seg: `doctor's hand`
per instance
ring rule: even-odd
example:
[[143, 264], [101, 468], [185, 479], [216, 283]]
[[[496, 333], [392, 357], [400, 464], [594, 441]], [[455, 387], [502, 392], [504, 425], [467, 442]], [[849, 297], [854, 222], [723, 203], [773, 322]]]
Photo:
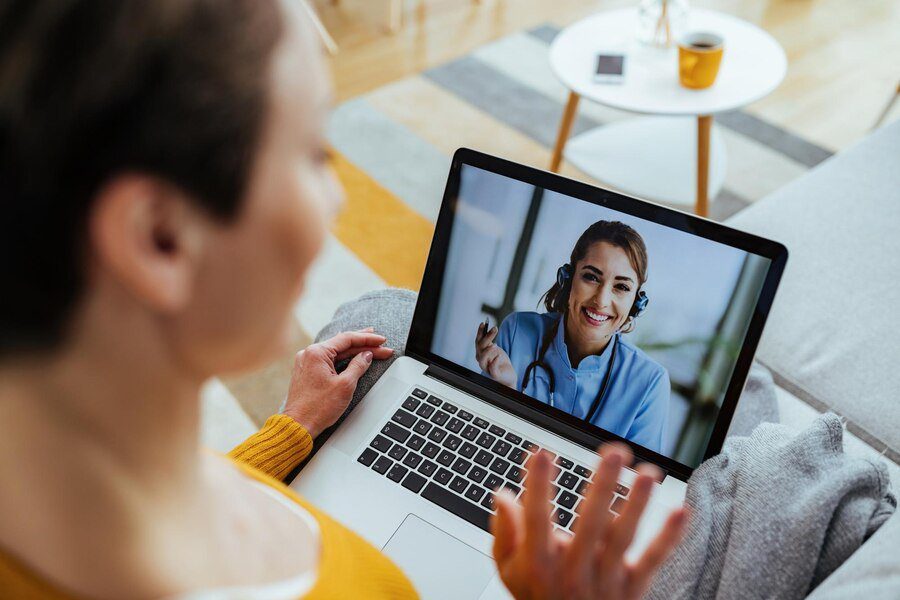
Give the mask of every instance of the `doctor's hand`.
[[[285, 407], [282, 412], [304, 426], [313, 438], [317, 437], [323, 430], [333, 424], [347, 408], [360, 378], [375, 359], [386, 359], [392, 356], [393, 350], [383, 346], [387, 338], [378, 334], [371, 327], [358, 331], [341, 333], [325, 341], [310, 345], [296, 354]], [[340, 374], [336, 369], [336, 363], [349, 358], [351, 360]]]
[[681, 539], [686, 520], [685, 508], [680, 508], [670, 514], [662, 530], [636, 562], [627, 562], [623, 556], [633, 538], [658, 470], [653, 465], [641, 465], [622, 514], [614, 518], [609, 509], [620, 469], [631, 462], [631, 451], [620, 445], [606, 445], [600, 450], [603, 459], [595, 473], [578, 518], [573, 537], [553, 530], [551, 523], [551, 465], [549, 456], [542, 451], [528, 461], [528, 486], [524, 493], [524, 506], [519, 506], [508, 489], [498, 492], [496, 498], [497, 512], [492, 519], [491, 528], [495, 537], [493, 551], [501, 579], [516, 599], [639, 599], [647, 589], [655, 572]]
[[499, 331], [496, 326], [486, 331], [485, 323], [479, 323], [476, 333], [475, 342], [475, 350], [476, 360], [483, 371], [489, 374], [492, 379], [514, 389], [517, 382], [517, 375], [507, 354], [503, 349], [493, 343]]

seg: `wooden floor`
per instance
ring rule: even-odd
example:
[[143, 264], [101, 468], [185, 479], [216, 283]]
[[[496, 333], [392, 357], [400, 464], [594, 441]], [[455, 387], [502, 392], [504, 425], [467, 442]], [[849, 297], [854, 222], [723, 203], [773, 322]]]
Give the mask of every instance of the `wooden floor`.
[[[900, 76], [900, 5], [899, 0], [692, 0], [691, 5], [725, 11], [750, 21], [769, 31], [784, 46], [789, 62], [788, 76], [779, 88], [768, 97], [748, 107], [750, 111], [829, 149], [840, 150], [865, 135], [894, 91]], [[386, 31], [388, 0], [315, 0], [316, 9], [341, 48], [332, 61], [338, 100], [347, 99], [470, 52], [474, 48], [505, 35], [544, 23], [564, 26], [584, 16], [600, 10], [638, 4], [635, 0], [405, 0], [404, 27], [393, 35]], [[890, 120], [900, 117], [900, 105], [890, 115]]]

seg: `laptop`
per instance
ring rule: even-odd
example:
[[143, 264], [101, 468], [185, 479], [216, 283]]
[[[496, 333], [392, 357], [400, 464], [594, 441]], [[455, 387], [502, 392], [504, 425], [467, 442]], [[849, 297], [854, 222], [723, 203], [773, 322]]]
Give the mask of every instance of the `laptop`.
[[[588, 482], [599, 460], [596, 450], [601, 443], [615, 439], [631, 446], [637, 461], [653, 463], [663, 470], [627, 555], [637, 556], [660, 529], [668, 512], [684, 502], [687, 478], [703, 460], [720, 452], [787, 259], [785, 246], [711, 221], [469, 149], [454, 153], [406, 348], [290, 486], [383, 551], [402, 568], [425, 598], [509, 598], [492, 562], [489, 520], [494, 510], [494, 490], [504, 486], [519, 496], [528, 482], [525, 462], [541, 447], [555, 454], [553, 526], [562, 535], [571, 535]], [[574, 368], [566, 341], [573, 318], [549, 312], [547, 299], [582, 233], [601, 220], [637, 233], [646, 250], [646, 279], [639, 288], [645, 298], [629, 332], [614, 335], [616, 352], [584, 357]], [[519, 380], [493, 376], [476, 359], [476, 339], [485, 322], [501, 331], [494, 342], [507, 353]], [[617, 512], [627, 500], [635, 472], [624, 468], [610, 511]], [[526, 379], [521, 369], [529, 357], [540, 362], [542, 349], [546, 362]], [[548, 402], [549, 370], [555, 370], [554, 402]], [[600, 400], [588, 419], [585, 398]], [[584, 276], [584, 284], [597, 285], [602, 276]], [[628, 293], [625, 287], [609, 285], [610, 293]], [[590, 300], [598, 312], [606, 300]]]

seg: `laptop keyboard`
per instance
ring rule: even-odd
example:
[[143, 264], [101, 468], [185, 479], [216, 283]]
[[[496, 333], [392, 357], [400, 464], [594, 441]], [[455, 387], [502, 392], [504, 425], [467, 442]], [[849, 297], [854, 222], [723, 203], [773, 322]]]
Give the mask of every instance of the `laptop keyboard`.
[[[357, 459], [363, 465], [488, 532], [490, 516], [494, 511], [495, 492], [502, 487], [509, 488], [520, 502], [523, 488], [528, 482], [524, 464], [529, 456], [540, 449], [539, 445], [482, 417], [473, 414], [420, 388], [415, 388]], [[553, 481], [554, 506], [552, 518], [556, 529], [571, 533], [581, 509], [592, 471], [552, 451], [556, 468]], [[620, 514], [630, 489], [619, 483], [609, 510]]]

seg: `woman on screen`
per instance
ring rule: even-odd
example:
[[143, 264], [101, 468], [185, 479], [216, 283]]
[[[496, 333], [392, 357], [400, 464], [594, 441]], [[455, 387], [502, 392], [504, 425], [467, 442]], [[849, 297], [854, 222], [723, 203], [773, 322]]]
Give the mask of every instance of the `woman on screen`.
[[542, 297], [546, 313], [522, 311], [509, 314], [499, 326], [485, 331], [486, 323], [479, 324], [475, 338], [476, 358], [484, 375], [604, 429], [657, 452], [663, 453], [670, 389], [668, 373], [663, 367], [625, 339], [624, 335], [634, 329], [636, 319], [647, 307], [648, 297], [641, 288], [647, 279], [648, 255], [643, 239], [633, 228], [621, 222], [597, 221], [583, 232], [573, 248], [569, 262], [558, 269], [557, 280]]

